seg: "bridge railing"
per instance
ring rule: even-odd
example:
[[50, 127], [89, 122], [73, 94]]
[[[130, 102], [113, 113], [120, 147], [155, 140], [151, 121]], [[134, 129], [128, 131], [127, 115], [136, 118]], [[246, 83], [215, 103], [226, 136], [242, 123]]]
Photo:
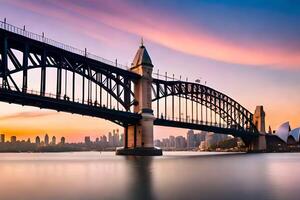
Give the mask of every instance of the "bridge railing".
[[23, 29], [7, 23], [2, 21], [0, 21], [0, 29], [2, 29], [31, 39], [62, 49], [69, 52], [77, 54], [82, 56], [86, 56], [88, 58], [99, 61], [112, 66], [127, 70], [129, 68], [126, 66], [118, 63], [98, 56], [88, 52], [85, 50], [81, 50], [76, 48], [69, 45], [64, 44], [48, 38], [44, 37], [44, 35], [41, 35], [27, 31], [26, 31], [24, 27]]

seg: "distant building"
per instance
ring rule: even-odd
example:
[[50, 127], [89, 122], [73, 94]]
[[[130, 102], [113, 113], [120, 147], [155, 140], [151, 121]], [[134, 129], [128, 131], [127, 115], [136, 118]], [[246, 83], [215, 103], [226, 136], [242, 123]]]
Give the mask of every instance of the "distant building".
[[98, 143], [99, 143], [99, 138], [97, 137], [95, 142]]
[[187, 133], [187, 148], [190, 149], [195, 147], [195, 142], [196, 144], [194, 132], [193, 130], [189, 130]]
[[177, 149], [181, 149], [186, 148], [186, 141], [184, 137], [182, 136], [177, 136], [175, 139], [175, 148]]
[[52, 138], [51, 144], [54, 145], [56, 144], [56, 137], [54, 135]]
[[100, 137], [102, 139], [100, 139], [102, 143], [107, 143], [107, 137], [104, 135]]
[[61, 142], [59, 143], [64, 144], [65, 144], [65, 137], [61, 137]]
[[119, 138], [119, 132], [118, 134], [119, 130], [117, 128], [117, 131], [113, 130], [113, 142], [112, 146], [115, 147], [119, 146], [120, 141]]
[[158, 139], [154, 141], [154, 146], [158, 147], [162, 147], [162, 144], [160, 140]]
[[90, 144], [91, 143], [90, 136], [86, 136], [85, 139], [85, 144]]
[[35, 139], [35, 143], [38, 144], [40, 144], [40, 137], [38, 135]]
[[114, 143], [114, 138], [111, 132], [109, 132], [108, 137], [108, 143], [110, 147], [112, 147]]
[[31, 143], [31, 141], [29, 137], [27, 140], [27, 143]]
[[4, 143], [5, 141], [5, 134], [1, 134], [0, 137], [0, 142]]
[[163, 138], [162, 141], [162, 147], [167, 148], [171, 147], [170, 146], [170, 140], [167, 138]]
[[11, 143], [15, 143], [17, 140], [16, 136], [11, 136]]
[[121, 134], [120, 139], [120, 145], [123, 145], [124, 143], [124, 134]]
[[49, 145], [49, 138], [48, 134], [46, 134], [44, 140], [45, 145]]
[[175, 148], [175, 137], [173, 136], [169, 136], [169, 147], [171, 148]]

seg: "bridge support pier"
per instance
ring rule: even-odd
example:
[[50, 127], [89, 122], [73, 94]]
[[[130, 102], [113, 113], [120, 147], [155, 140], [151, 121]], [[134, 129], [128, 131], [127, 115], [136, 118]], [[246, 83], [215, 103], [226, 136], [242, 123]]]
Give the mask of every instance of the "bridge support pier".
[[146, 156], [157, 156], [162, 155], [162, 150], [154, 147], [153, 136], [153, 123], [155, 118], [153, 114], [152, 105], [152, 74], [153, 66], [150, 58], [146, 49], [142, 43], [136, 54], [130, 70], [135, 73], [141, 75], [141, 78], [135, 82], [134, 86], [134, 90], [135, 96], [138, 101], [138, 104], [134, 106], [134, 112], [141, 114], [142, 118], [140, 120], [137, 124], [130, 125], [125, 128], [124, 148], [118, 149], [116, 152], [117, 155], [123, 155]]
[[267, 149], [266, 136], [264, 135], [259, 135], [259, 136], [254, 138], [253, 140], [252, 138], [248, 145], [248, 152], [265, 152]]

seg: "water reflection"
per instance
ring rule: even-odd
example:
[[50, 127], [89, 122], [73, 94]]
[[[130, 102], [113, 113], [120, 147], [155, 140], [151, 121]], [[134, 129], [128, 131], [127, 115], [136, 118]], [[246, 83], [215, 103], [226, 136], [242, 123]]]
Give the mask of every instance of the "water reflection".
[[129, 157], [115, 156], [113, 152], [100, 154], [96, 152], [79, 152], [77, 153], [47, 154], [0, 154], [0, 199], [9, 200], [21, 199], [26, 200], [51, 200], [56, 199], [71, 200], [128, 199], [132, 200], [139, 199], [222, 199], [241, 199], [245, 200], [260, 199], [268, 200], [291, 199], [299, 199], [300, 171], [300, 153], [268, 154], [216, 155], [204, 153], [172, 152], [165, 152], [164, 157]]
[[129, 167], [129, 173], [132, 178], [132, 182], [130, 184], [129, 191], [129, 195], [128, 199], [138, 199], [149, 200], [154, 199], [154, 194], [152, 190], [152, 164], [153, 158], [151, 157], [145, 157], [127, 156], [126, 159], [128, 163]]

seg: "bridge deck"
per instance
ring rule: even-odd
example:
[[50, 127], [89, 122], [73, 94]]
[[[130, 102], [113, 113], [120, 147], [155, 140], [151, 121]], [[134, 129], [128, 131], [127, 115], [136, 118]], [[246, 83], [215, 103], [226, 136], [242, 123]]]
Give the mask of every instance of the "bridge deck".
[[250, 137], [257, 136], [260, 134], [258, 133], [249, 132], [242, 130], [237, 130], [232, 128], [215, 126], [207, 124], [198, 124], [189, 122], [177, 121], [170, 120], [166, 119], [161, 119], [157, 118], [154, 122], [154, 125], [164, 126], [168, 127], [185, 128], [189, 129], [205, 131], [223, 134], [226, 134], [231, 135], [237, 137], [245, 137], [249, 136]]
[[119, 111], [97, 106], [83, 104], [78, 102], [74, 102], [70, 101], [43, 96], [25, 93], [0, 88], [0, 101], [22, 105], [34, 106], [40, 108], [51, 109], [71, 113], [84, 115], [101, 118], [112, 121], [120, 125], [130, 124], [134, 124], [142, 117], [138, 114], [123, 111]]

